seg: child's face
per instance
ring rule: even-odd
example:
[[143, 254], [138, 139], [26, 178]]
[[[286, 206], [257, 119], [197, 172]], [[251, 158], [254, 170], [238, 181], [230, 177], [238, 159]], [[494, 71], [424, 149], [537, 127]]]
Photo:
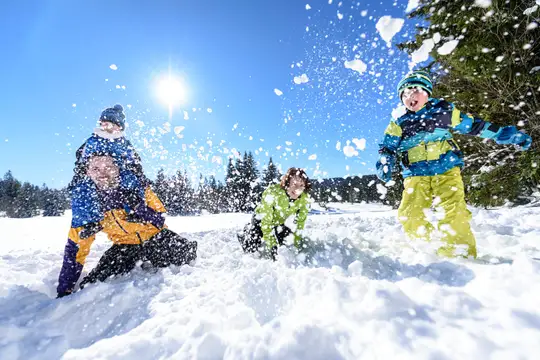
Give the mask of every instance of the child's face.
[[427, 102], [429, 98], [428, 94], [422, 88], [415, 87], [405, 89], [402, 95], [402, 101], [406, 108], [411, 111], [415, 112], [421, 109]]
[[290, 179], [289, 185], [287, 189], [288, 196], [292, 199], [297, 199], [304, 192], [305, 188], [305, 183], [304, 179], [299, 176], [295, 176]]
[[105, 121], [101, 121], [100, 123], [101, 129], [109, 133], [117, 133], [122, 131], [122, 129], [117, 125], [111, 122]]

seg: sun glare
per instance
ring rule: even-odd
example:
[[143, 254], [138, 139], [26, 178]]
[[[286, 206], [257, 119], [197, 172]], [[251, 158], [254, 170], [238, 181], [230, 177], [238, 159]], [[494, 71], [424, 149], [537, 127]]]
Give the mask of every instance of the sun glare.
[[161, 101], [167, 105], [167, 106], [172, 107], [176, 105], [180, 105], [184, 103], [186, 99], [186, 88], [184, 83], [180, 79], [169, 76], [165, 78], [160, 80], [157, 85], [157, 95]]

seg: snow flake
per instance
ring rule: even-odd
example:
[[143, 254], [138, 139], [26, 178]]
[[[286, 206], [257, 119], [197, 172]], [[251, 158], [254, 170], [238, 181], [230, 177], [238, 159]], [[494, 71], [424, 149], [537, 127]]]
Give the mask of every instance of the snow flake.
[[279, 96], [283, 95], [283, 92], [280, 90], [276, 88], [275, 87], [274, 92], [277, 96]]
[[309, 156], [308, 159], [309, 160], [315, 160], [317, 159], [317, 155], [315, 154], [313, 154]]
[[116, 64], [112, 64], [108, 67], [113, 70], [117, 70], [118, 68]]

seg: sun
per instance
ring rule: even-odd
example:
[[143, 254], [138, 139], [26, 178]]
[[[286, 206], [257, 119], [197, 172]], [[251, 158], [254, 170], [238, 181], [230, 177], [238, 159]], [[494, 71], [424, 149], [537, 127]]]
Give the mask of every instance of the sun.
[[186, 100], [187, 92], [186, 87], [182, 80], [169, 75], [166, 77], [158, 81], [157, 86], [157, 95], [159, 100], [171, 108], [177, 105], [183, 104]]

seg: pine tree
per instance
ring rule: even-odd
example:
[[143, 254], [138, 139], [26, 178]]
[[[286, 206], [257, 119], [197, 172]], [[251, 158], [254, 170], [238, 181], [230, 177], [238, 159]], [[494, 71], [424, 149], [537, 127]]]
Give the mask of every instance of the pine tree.
[[13, 214], [13, 208], [15, 199], [16, 199], [21, 188], [21, 183], [13, 177], [12, 172], [8, 171], [5, 175], [1, 183], [0, 190], [0, 211], [6, 212], [6, 216], [9, 213]]
[[39, 188], [36, 186], [34, 186], [27, 182], [25, 182], [21, 187], [17, 194], [17, 195], [13, 202], [13, 206], [9, 208], [6, 213], [8, 217], [21, 218], [27, 218], [39, 215]]
[[272, 157], [270, 157], [269, 162], [266, 169], [263, 171], [263, 175], [261, 183], [262, 187], [265, 189], [270, 185], [274, 183], [279, 183], [281, 176], [281, 175], [278, 169], [273, 162]]

